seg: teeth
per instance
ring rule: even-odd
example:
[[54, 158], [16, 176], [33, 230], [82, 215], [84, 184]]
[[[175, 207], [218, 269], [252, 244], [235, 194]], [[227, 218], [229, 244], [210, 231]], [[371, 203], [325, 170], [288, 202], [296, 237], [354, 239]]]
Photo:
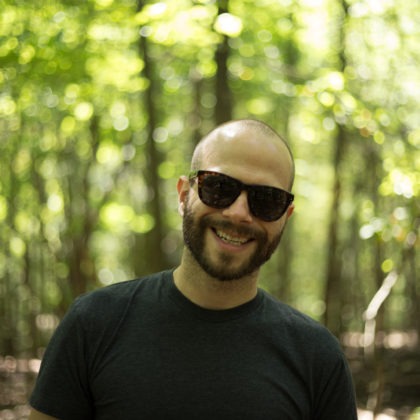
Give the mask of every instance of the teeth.
[[241, 245], [246, 243], [247, 241], [248, 243], [248, 239], [244, 238], [233, 237], [224, 232], [217, 230], [216, 232], [217, 236], [225, 242], [230, 243], [236, 245]]

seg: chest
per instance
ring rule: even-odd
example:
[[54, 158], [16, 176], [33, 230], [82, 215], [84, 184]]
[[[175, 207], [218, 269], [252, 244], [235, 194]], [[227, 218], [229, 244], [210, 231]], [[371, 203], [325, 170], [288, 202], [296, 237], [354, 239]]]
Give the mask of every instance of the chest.
[[[310, 417], [312, 395], [308, 386], [310, 373], [301, 361], [296, 360], [291, 352], [290, 344], [250, 326], [229, 324], [187, 325], [173, 321], [150, 325], [136, 325], [122, 329], [108, 349], [96, 363], [90, 375], [90, 384], [98, 419], [117, 418], [172, 419], [186, 418], [191, 419], [297, 419]], [[120, 418], [117, 413], [125, 413]]]

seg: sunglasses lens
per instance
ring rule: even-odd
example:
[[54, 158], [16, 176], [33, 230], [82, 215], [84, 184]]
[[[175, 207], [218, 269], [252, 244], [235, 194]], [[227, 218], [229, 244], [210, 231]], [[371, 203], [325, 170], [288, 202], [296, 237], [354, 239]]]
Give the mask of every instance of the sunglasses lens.
[[285, 191], [271, 187], [255, 186], [248, 191], [249, 197], [249, 203], [251, 212], [257, 217], [265, 221], [273, 221], [278, 219], [283, 215], [291, 201], [290, 200], [290, 195]]
[[240, 187], [235, 180], [222, 174], [206, 173], [199, 175], [199, 192], [201, 200], [207, 205], [216, 208], [226, 208], [232, 204], [240, 194]]

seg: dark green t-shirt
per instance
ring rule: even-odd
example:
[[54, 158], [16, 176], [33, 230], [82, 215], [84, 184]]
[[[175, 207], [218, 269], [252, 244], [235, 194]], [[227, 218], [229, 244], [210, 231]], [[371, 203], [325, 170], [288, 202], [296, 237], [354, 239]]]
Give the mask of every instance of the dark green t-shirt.
[[196, 419], [241, 420], [356, 419], [356, 409], [351, 376], [337, 340], [323, 327], [311, 319], [260, 290], [255, 299], [239, 307], [220, 311], [204, 309], [193, 304], [180, 293], [174, 284], [171, 270], [141, 279], [112, 285], [83, 296], [76, 301], [56, 331], [46, 351], [31, 402], [34, 409], [64, 420], [100, 419], [121, 420], [142, 419]]

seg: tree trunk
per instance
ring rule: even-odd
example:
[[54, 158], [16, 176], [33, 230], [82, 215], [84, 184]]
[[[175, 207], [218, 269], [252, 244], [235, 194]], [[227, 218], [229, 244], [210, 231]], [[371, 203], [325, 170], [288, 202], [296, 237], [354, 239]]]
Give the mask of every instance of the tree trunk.
[[[80, 165], [79, 175], [80, 179], [68, 179], [68, 200], [67, 213], [70, 229], [67, 240], [68, 244], [69, 277], [72, 300], [76, 297], [84, 293], [96, 284], [97, 278], [94, 260], [90, 252], [89, 242], [97, 221], [99, 209], [90, 207], [90, 184], [88, 179], [90, 168], [93, 162], [87, 161], [84, 165]], [[93, 116], [91, 121], [90, 128], [91, 141], [93, 153], [95, 156], [99, 141], [99, 122], [97, 116]], [[72, 155], [70, 165], [78, 158]], [[63, 302], [64, 311], [69, 302]]]
[[341, 331], [341, 264], [341, 258], [339, 248], [339, 226], [340, 222], [339, 209], [341, 201], [341, 183], [340, 168], [345, 152], [345, 144], [347, 140], [343, 127], [339, 126], [339, 129], [335, 144], [333, 196], [330, 218], [328, 238], [327, 271], [325, 293], [325, 298], [326, 308], [324, 318], [324, 322], [327, 327], [334, 334], [338, 336]]
[[[223, 36], [223, 40], [217, 47], [215, 54], [215, 60], [217, 67], [215, 85], [216, 105], [214, 117], [216, 126], [232, 119], [232, 96], [228, 81], [228, 61], [230, 50], [227, 36]], [[219, 1], [218, 15], [228, 12], [229, 1], [227, 0]]]
[[201, 127], [203, 118], [202, 117], [202, 107], [201, 103], [203, 86], [204, 85], [202, 75], [195, 71], [192, 71], [190, 77], [193, 88], [194, 95], [193, 96], [193, 109], [189, 118], [189, 124], [192, 129], [192, 146], [195, 147], [201, 139], [202, 137]]
[[[341, 167], [345, 156], [346, 144], [349, 140], [343, 125], [339, 123], [338, 132], [335, 140], [334, 163], [333, 200], [330, 215], [329, 231], [328, 236], [327, 273], [326, 277], [325, 298], [326, 308], [324, 316], [324, 322], [334, 335], [339, 336], [341, 329], [341, 258], [339, 238], [339, 231], [340, 219], [339, 210], [341, 202], [342, 185], [341, 184]], [[341, 0], [342, 16], [339, 28], [339, 63], [338, 70], [344, 72], [347, 65], [345, 51], [345, 25], [348, 15], [348, 7], [345, 0]]]
[[[154, 272], [167, 268], [166, 259], [161, 247], [164, 229], [163, 226], [163, 206], [161, 202], [160, 183], [158, 172], [158, 168], [163, 159], [156, 146], [153, 135], [157, 127], [157, 109], [155, 101], [156, 93], [156, 82], [154, 78], [153, 60], [149, 56], [149, 45], [147, 37], [140, 36], [139, 41], [139, 53], [144, 62], [143, 75], [148, 81], [148, 86], [143, 93], [144, 97], [144, 107], [148, 114], [148, 119], [146, 131], [147, 138], [146, 145], [146, 166], [144, 170], [144, 175], [148, 189], [148, 193], [146, 211], [154, 217], [154, 226], [150, 231], [141, 236], [137, 235], [135, 247], [134, 264], [135, 270], [138, 275]], [[141, 11], [145, 3], [139, 0], [138, 3], [138, 11]]]

